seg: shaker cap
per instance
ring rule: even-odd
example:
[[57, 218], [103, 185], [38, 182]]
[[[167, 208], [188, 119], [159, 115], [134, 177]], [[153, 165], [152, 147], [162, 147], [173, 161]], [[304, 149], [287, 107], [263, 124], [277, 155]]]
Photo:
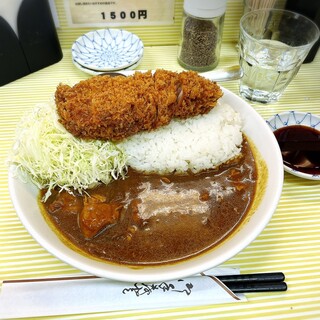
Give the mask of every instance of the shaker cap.
[[184, 11], [188, 14], [196, 17], [205, 18], [211, 18], [220, 16], [224, 14], [225, 13], [227, 0], [184, 0]]

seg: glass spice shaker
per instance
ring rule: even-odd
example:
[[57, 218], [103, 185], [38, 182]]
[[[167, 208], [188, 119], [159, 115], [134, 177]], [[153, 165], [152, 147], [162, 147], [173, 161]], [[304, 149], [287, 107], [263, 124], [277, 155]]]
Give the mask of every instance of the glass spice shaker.
[[223, 26], [227, 0], [184, 0], [184, 14], [182, 24], [181, 38], [179, 46], [178, 57], [178, 61], [181, 66], [186, 69], [202, 72], [214, 69], [218, 65], [220, 54]]

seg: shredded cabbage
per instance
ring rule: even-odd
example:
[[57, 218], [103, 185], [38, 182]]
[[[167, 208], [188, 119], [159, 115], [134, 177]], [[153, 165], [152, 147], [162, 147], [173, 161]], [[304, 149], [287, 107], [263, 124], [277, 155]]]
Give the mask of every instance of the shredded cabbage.
[[24, 179], [29, 178], [39, 189], [48, 189], [43, 200], [46, 200], [50, 195], [53, 188], [59, 187], [70, 192], [74, 189], [81, 193], [84, 190], [95, 186], [100, 183], [108, 184], [113, 179], [123, 178], [125, 174], [127, 157], [121, 148], [109, 141], [93, 140], [82, 140], [75, 137], [71, 134], [59, 123], [57, 114], [52, 104], [48, 103], [35, 108], [32, 112], [25, 115], [19, 124], [17, 130], [17, 137], [11, 154], [9, 157], [9, 164], [15, 165]]

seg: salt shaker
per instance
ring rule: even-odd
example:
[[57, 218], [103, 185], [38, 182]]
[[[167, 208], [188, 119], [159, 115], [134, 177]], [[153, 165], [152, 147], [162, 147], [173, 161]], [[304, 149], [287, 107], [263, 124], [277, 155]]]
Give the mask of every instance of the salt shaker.
[[220, 54], [223, 26], [227, 0], [184, 0], [184, 14], [182, 24], [181, 38], [179, 46], [178, 59], [179, 64], [186, 69], [202, 72], [214, 69], [218, 65]]

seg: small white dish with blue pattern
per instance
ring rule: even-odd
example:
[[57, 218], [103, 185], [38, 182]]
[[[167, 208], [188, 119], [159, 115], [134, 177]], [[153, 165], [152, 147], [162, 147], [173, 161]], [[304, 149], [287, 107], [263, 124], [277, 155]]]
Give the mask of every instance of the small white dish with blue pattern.
[[101, 71], [97, 71], [90, 69], [86, 68], [82, 66], [72, 59], [73, 64], [81, 71], [94, 76], [99, 75], [101, 75], [107, 72], [118, 72], [123, 71], [132, 70], [136, 69], [139, 64], [140, 64], [141, 60], [141, 59], [132, 65], [126, 68], [124, 68], [120, 70]]
[[[286, 126], [297, 125], [302, 125], [313, 128], [320, 131], [320, 116], [310, 113], [295, 111], [289, 111], [277, 114], [276, 114], [266, 121], [272, 131], [279, 129]], [[310, 174], [301, 172], [293, 169], [289, 167], [284, 164], [284, 170], [289, 173], [299, 177], [311, 180], [320, 180], [320, 174]]]
[[119, 70], [130, 67], [130, 66], [135, 64], [142, 58], [144, 49], [143, 43], [138, 36], [125, 30], [119, 29], [110, 29], [102, 29], [89, 32], [78, 38], [72, 45], [72, 57], [75, 62], [86, 68], [98, 71], [112, 71]]

